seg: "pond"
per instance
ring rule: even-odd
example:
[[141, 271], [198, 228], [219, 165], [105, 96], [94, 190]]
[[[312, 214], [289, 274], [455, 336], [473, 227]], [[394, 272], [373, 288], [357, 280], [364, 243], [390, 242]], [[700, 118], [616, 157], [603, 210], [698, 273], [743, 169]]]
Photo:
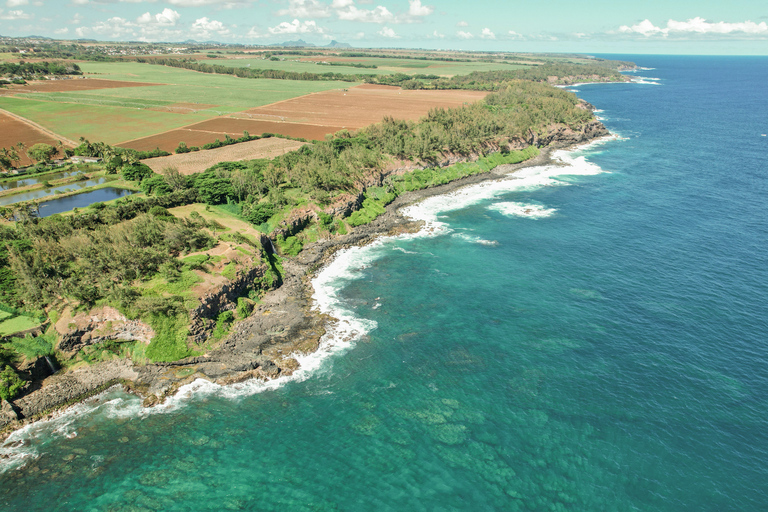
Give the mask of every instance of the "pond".
[[62, 192], [80, 190], [89, 187], [102, 184], [106, 182], [108, 178], [102, 177], [99, 178], [62, 185], [23, 193], [0, 197], [0, 206], [6, 206], [20, 202], [43, 198], [48, 196], [53, 195], [57, 192]]
[[131, 190], [112, 187], [107, 187], [89, 192], [56, 199], [40, 203], [39, 208], [39, 216], [44, 217], [69, 211], [75, 208], [84, 208], [94, 203], [107, 201], [133, 194], [135, 192]]
[[73, 171], [59, 172], [44, 175], [25, 178], [21, 177], [17, 180], [0, 182], [0, 190], [5, 190], [14, 189], [36, 184], [53, 181], [74, 176], [80, 173], [82, 171], [74, 170]]

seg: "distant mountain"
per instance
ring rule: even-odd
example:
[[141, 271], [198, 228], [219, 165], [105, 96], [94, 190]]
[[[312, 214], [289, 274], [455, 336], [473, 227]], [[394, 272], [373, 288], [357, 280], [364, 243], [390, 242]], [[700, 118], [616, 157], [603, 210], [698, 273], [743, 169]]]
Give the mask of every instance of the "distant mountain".
[[275, 44], [274, 46], [285, 47], [315, 47], [316, 45], [306, 42], [299, 38], [298, 40]]
[[353, 48], [351, 47], [353, 46], [348, 43], [344, 43], [340, 42], [333, 40], [324, 47], [335, 48]]

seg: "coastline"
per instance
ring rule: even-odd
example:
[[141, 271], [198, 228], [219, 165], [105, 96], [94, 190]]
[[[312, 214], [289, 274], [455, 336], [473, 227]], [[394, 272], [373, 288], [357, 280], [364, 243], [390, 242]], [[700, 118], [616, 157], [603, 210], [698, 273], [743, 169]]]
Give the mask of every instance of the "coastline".
[[[559, 149], [569, 150], [605, 137], [609, 132], [583, 134], [580, 141], [562, 140], [556, 135], [536, 158], [517, 164], [502, 165], [487, 173], [470, 176], [447, 184], [403, 194], [386, 207], [386, 212], [370, 223], [356, 228], [350, 234], [316, 242], [308, 246], [296, 257], [283, 260], [283, 284], [278, 288], [268, 293], [256, 307], [250, 317], [238, 324], [232, 334], [216, 349], [204, 355], [175, 362], [135, 366], [129, 361], [113, 361], [48, 378], [34, 391], [15, 401], [13, 406], [4, 400], [0, 412], [0, 424], [4, 425], [0, 438], [5, 439], [15, 431], [37, 421], [51, 419], [72, 406], [118, 385], [144, 399], [143, 406], [154, 406], [162, 403], [181, 389], [201, 380], [222, 386], [252, 383], [258, 390], [280, 385], [287, 378], [300, 379], [309, 374], [323, 357], [317, 352], [330, 349], [320, 344], [333, 324], [337, 326], [338, 320], [318, 310], [314, 297], [313, 281], [323, 269], [333, 261], [340, 250], [365, 246], [385, 237], [419, 232], [424, 226], [424, 221], [414, 221], [406, 217], [400, 210], [431, 197], [447, 195], [469, 186], [485, 182], [503, 180], [510, 174], [526, 168], [553, 165], [552, 152]], [[335, 333], [347, 342], [353, 333]]]

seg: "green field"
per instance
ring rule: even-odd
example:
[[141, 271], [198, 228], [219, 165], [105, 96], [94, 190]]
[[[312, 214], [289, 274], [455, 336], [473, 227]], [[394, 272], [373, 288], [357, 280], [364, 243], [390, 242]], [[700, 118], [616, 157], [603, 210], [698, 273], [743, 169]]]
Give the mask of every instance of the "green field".
[[176, 114], [152, 111], [143, 109], [88, 105], [24, 99], [9, 97], [0, 97], [0, 107], [40, 124], [57, 133], [74, 140], [82, 136], [92, 141], [101, 141], [111, 144], [130, 140], [162, 132], [214, 117], [215, 114]]
[[[232, 76], [205, 74], [187, 70], [154, 65], [127, 62], [123, 63], [82, 63], [85, 72], [99, 78], [165, 84], [151, 87], [134, 87], [65, 92], [20, 94], [16, 97], [0, 97], [0, 107], [45, 126], [54, 132], [75, 140], [82, 136], [94, 141], [102, 141], [113, 144], [152, 135], [198, 122], [220, 115], [244, 110], [320, 91], [347, 88], [357, 84], [337, 81], [304, 81], [236, 78]], [[155, 110], [175, 103], [198, 103], [216, 106], [192, 113], [165, 112]]]
[[16, 317], [0, 322], [0, 336], [9, 336], [38, 326], [42, 323], [37, 319], [25, 316], [16, 316]]
[[430, 60], [383, 58], [344, 58], [345, 62], [379, 66], [375, 69], [367, 68], [358, 68], [350, 66], [322, 65], [311, 62], [299, 62], [298, 58], [282, 61], [271, 61], [258, 58], [240, 59], [220, 59], [201, 61], [207, 64], [234, 67], [250, 67], [254, 69], [275, 69], [287, 71], [304, 72], [321, 74], [330, 72], [345, 74], [375, 74], [379, 75], [399, 73], [410, 74], [434, 74], [444, 76], [451, 76], [459, 74], [466, 74], [476, 71], [505, 70], [521, 68], [525, 65], [515, 64], [480, 62], [453, 62]]

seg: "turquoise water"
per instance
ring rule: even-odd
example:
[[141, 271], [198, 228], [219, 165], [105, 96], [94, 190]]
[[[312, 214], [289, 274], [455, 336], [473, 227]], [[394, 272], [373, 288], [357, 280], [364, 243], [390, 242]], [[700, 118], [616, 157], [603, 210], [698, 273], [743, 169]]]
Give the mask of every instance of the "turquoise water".
[[318, 306], [341, 317], [340, 338], [325, 340], [323, 355], [303, 361], [307, 370], [292, 381], [264, 386], [252, 383], [225, 388], [202, 384], [187, 389], [161, 409], [141, 410], [137, 399], [115, 390], [51, 422], [39, 424], [11, 437], [6, 472], [0, 475], [0, 502], [4, 510], [400, 510], [759, 511], [768, 509], [768, 310], [766, 175], [768, 58], [621, 56], [653, 69], [637, 72], [639, 83], [579, 86], [579, 95], [599, 107], [605, 123], [619, 137], [572, 154], [557, 155], [569, 167], [529, 169], [507, 183], [477, 186], [449, 198], [426, 202], [409, 212], [433, 225], [433, 235], [392, 240], [342, 254], [316, 281]]

